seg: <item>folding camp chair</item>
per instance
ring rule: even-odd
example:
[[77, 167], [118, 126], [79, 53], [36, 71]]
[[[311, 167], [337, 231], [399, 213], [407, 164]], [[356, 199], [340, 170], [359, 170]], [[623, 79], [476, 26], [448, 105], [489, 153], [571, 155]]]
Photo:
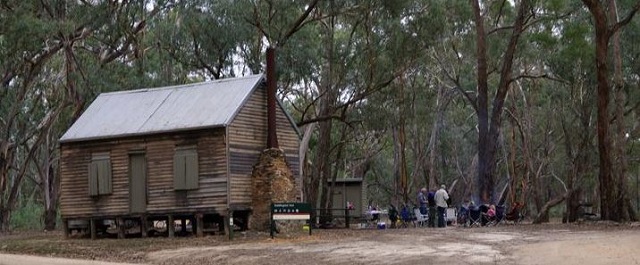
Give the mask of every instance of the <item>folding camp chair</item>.
[[523, 219], [522, 209], [524, 206], [523, 204], [516, 202], [511, 210], [505, 216], [505, 220], [513, 222], [515, 224], [519, 222]]
[[405, 205], [403, 205], [400, 211], [400, 226], [406, 228], [407, 228], [409, 223], [413, 222], [413, 220], [411, 212], [409, 209], [409, 206]]
[[421, 213], [419, 208], [415, 207], [413, 210], [416, 218], [416, 226], [423, 226], [427, 224], [428, 218], [428, 214], [423, 214]]
[[455, 225], [457, 221], [457, 209], [454, 207], [450, 207], [446, 209], [446, 213], [445, 214], [446, 218], [445, 219], [447, 224]]
[[482, 225], [487, 226], [494, 226], [497, 224], [496, 219], [495, 213], [494, 215], [489, 215], [486, 213], [481, 213], [482, 217]]
[[479, 227], [481, 226], [482, 218], [482, 213], [479, 207], [474, 206], [470, 206], [469, 209], [469, 226], [471, 227], [475, 226]]
[[469, 208], [462, 205], [458, 211], [458, 213], [457, 218], [458, 218], [457, 222], [458, 224], [462, 224], [464, 227], [468, 227], [469, 225]]

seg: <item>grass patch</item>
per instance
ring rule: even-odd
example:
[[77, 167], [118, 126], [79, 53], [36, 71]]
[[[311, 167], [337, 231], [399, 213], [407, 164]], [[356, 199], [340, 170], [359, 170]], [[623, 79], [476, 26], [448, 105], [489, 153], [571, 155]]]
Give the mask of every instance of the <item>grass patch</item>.
[[39, 231], [43, 229], [43, 221], [42, 219], [44, 210], [42, 205], [37, 203], [32, 200], [28, 200], [20, 207], [11, 213], [10, 226], [12, 230], [37, 230]]

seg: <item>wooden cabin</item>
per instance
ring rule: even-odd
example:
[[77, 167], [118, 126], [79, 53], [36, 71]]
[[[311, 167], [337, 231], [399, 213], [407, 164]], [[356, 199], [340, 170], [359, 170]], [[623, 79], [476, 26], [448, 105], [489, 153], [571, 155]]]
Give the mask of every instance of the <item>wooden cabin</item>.
[[[201, 235], [203, 230], [220, 228], [224, 220], [232, 215], [237, 225], [246, 227], [251, 209], [251, 173], [267, 143], [267, 101], [265, 77], [261, 74], [252, 76], [176, 86], [107, 93], [100, 94], [81, 116], [60, 139], [61, 196], [60, 208], [66, 236], [78, 224], [86, 224], [93, 238], [113, 227], [105, 224], [116, 224], [118, 236], [124, 237], [130, 224], [139, 225], [143, 237], [160, 221], [164, 221], [169, 236], [173, 236], [174, 221], [181, 221], [182, 232], [186, 232], [187, 223], [191, 224], [191, 232]], [[296, 125], [279, 100], [276, 109], [276, 129], [280, 147], [284, 152], [295, 178], [297, 190], [301, 197], [302, 185], [298, 149], [300, 140]]]

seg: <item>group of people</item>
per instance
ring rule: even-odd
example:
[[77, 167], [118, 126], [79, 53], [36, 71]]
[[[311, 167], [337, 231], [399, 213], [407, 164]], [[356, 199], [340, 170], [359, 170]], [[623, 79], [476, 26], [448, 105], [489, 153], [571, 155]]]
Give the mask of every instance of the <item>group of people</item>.
[[[497, 224], [501, 220], [506, 217], [504, 210], [506, 210], [502, 207], [499, 214], [495, 204], [484, 204], [476, 207], [472, 201], [465, 200], [461, 205], [458, 211], [458, 223], [461, 224], [473, 226], [474, 225], [493, 225]], [[511, 212], [516, 212], [519, 210], [516, 208]], [[514, 204], [517, 208], [518, 203]]]
[[[393, 204], [389, 204], [388, 215], [391, 224], [391, 228], [395, 228], [397, 223], [405, 227], [408, 222], [418, 221], [421, 225], [424, 219], [428, 227], [438, 227], [443, 228], [447, 226], [448, 219], [466, 226], [471, 225], [494, 225], [504, 220], [516, 222], [520, 221], [523, 216], [520, 212], [524, 204], [515, 202], [510, 212], [506, 212], [504, 206], [499, 207], [494, 204], [484, 204], [476, 207], [472, 201], [466, 198], [459, 208], [455, 209], [454, 216], [447, 216], [447, 210], [451, 201], [445, 185], [441, 185], [439, 189], [433, 189], [429, 191], [426, 187], [421, 188], [417, 195], [417, 202], [419, 207], [417, 209], [410, 202], [401, 205], [398, 209]], [[369, 206], [369, 212], [374, 220], [379, 220], [379, 213], [377, 207]], [[417, 210], [423, 216], [418, 216]], [[417, 212], [411, 212], [412, 209]]]
[[437, 227], [446, 227], [446, 219], [445, 212], [448, 206], [449, 196], [445, 185], [441, 185], [440, 189], [436, 191], [433, 190], [428, 192], [426, 188], [423, 187], [418, 194], [417, 200], [419, 204], [420, 213], [424, 215], [428, 214], [428, 227], [436, 227], [436, 218], [437, 220]]

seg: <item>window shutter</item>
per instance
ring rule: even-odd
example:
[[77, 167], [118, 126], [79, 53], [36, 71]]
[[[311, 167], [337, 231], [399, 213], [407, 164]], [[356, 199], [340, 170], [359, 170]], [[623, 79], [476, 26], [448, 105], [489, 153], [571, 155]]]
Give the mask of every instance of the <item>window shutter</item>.
[[103, 153], [96, 153], [92, 154], [92, 158], [89, 167], [89, 196], [107, 195], [112, 193], [112, 172], [110, 158], [110, 154], [107, 152]]
[[97, 196], [98, 194], [98, 167], [97, 162], [93, 161], [89, 164], [88, 169], [88, 180], [89, 196]]
[[174, 189], [177, 190], [181, 190], [185, 189], [185, 159], [184, 155], [180, 152], [176, 152], [174, 156]]
[[196, 150], [191, 150], [185, 154], [185, 164], [186, 168], [185, 173], [185, 189], [198, 189], [199, 176], [198, 163], [198, 158]]
[[112, 174], [111, 170], [110, 159], [104, 159], [99, 161], [99, 194], [103, 195], [104, 194], [111, 194], [112, 192]]

